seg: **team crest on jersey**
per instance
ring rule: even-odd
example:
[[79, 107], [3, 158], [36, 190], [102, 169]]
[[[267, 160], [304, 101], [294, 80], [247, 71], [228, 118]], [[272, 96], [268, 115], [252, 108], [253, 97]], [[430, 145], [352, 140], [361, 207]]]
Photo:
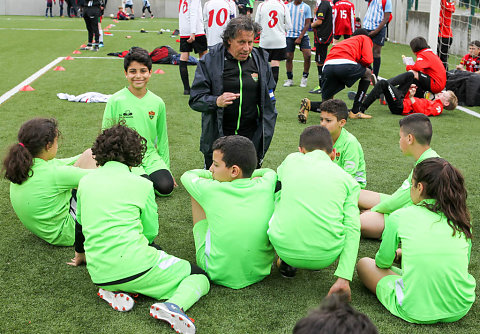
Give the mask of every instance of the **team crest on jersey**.
[[335, 155], [336, 159], [335, 157], [335, 160], [339, 160], [341, 154], [339, 154], [341, 153], [337, 151]]
[[251, 75], [252, 79], [256, 82], [258, 82], [258, 73], [252, 73]]
[[149, 114], [149, 118], [152, 119], [154, 118], [155, 114], [155, 112], [153, 111], [149, 111], [148, 114]]

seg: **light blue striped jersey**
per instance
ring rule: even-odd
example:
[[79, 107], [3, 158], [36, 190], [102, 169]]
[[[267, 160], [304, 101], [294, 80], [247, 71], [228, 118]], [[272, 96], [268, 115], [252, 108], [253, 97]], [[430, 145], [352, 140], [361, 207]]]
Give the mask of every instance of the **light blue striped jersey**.
[[368, 8], [363, 21], [363, 28], [370, 30], [375, 30], [380, 24], [384, 18], [384, 13], [387, 12], [392, 13], [392, 4], [391, 0], [386, 0], [385, 11], [383, 9], [382, 0], [372, 0]]
[[150, 7], [151, 6], [149, 0], [143, 0], [143, 6], [148, 7]]
[[305, 25], [305, 19], [311, 19], [312, 17], [311, 10], [310, 6], [303, 2], [299, 5], [295, 5], [293, 1], [286, 6], [289, 10], [293, 28], [287, 32], [286, 38], [287, 37], [297, 38], [301, 33]]

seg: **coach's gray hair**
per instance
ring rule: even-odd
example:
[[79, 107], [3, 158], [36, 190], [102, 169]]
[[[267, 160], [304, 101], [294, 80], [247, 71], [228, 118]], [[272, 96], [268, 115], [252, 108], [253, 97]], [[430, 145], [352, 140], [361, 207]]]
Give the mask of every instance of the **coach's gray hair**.
[[261, 30], [261, 26], [257, 23], [253, 21], [250, 17], [245, 15], [240, 16], [230, 20], [222, 36], [223, 41], [223, 45], [227, 48], [229, 47], [229, 40], [237, 37], [239, 31], [253, 31], [255, 38], [259, 34]]

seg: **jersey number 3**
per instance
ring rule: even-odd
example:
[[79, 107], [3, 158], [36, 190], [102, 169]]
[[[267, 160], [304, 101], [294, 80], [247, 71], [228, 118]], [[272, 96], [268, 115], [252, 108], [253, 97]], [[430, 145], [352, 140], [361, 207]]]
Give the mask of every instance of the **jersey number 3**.
[[269, 14], [271, 20], [269, 20], [268, 25], [270, 28], [274, 28], [278, 22], [278, 12], [276, 10], [272, 10]]
[[[217, 25], [220, 26], [224, 25], [227, 19], [227, 9], [223, 8], [221, 8], [217, 13], [215, 18], [216, 22]], [[211, 27], [213, 23], [214, 11], [214, 10], [209, 11], [208, 27]]]

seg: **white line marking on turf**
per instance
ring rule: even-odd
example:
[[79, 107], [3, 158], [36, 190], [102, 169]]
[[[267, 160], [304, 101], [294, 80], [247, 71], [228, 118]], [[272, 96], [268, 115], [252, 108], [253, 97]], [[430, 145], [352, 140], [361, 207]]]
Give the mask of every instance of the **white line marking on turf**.
[[59, 57], [53, 61], [35, 73], [19, 84], [1, 96], [0, 97], [0, 105], [11, 97], [19, 91], [23, 87], [30, 84], [57, 64], [62, 61], [66, 57]]
[[475, 117], [480, 118], [480, 114], [467, 108], [465, 108], [461, 106], [457, 106], [457, 110], [458, 109], [462, 111]]

